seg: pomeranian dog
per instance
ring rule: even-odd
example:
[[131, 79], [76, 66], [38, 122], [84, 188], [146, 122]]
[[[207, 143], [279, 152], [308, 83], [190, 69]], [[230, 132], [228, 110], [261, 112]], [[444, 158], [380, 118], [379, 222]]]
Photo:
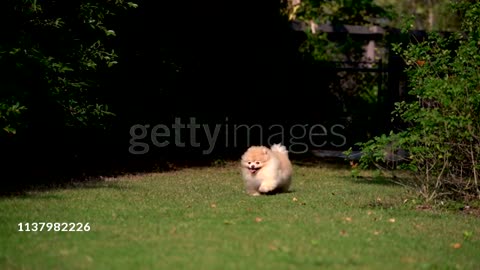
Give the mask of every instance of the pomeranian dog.
[[292, 179], [292, 165], [288, 156], [288, 152], [284, 145], [274, 144], [270, 149], [264, 146], [252, 146], [241, 156], [241, 168], [245, 186], [247, 193], [251, 195], [256, 196], [263, 194], [270, 193], [287, 192], [290, 186]]

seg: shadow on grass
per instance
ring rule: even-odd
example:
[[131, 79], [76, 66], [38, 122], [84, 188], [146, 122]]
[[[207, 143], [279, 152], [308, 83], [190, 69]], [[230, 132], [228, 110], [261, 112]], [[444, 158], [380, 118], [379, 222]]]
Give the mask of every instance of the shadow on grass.
[[0, 198], [5, 197], [31, 198], [52, 199], [60, 199], [58, 195], [45, 194], [44, 192], [54, 190], [77, 189], [120, 189], [125, 190], [127, 187], [115, 185], [115, 182], [105, 181], [107, 178], [99, 176], [94, 177], [72, 178], [66, 179], [57, 177], [55, 178], [47, 178], [42, 181], [39, 181], [35, 183], [26, 180], [10, 183], [2, 183], [0, 193]]
[[263, 196], [268, 196], [285, 195], [297, 192], [293, 189], [292, 190], [284, 191], [278, 191], [276, 190], [265, 193], [262, 193]]
[[298, 166], [309, 167], [321, 167], [330, 169], [335, 170], [340, 170], [349, 169], [350, 167], [349, 163], [343, 159], [335, 158], [321, 158], [308, 154], [304, 154], [302, 155], [291, 155], [290, 158], [293, 164]]
[[23, 192], [18, 194], [6, 194], [0, 198], [13, 197], [20, 199], [32, 199], [51, 200], [61, 200], [63, 197], [60, 195], [56, 194], [36, 193], [33, 194], [26, 191]]
[[364, 184], [375, 185], [394, 186], [400, 186], [397, 179], [390, 178], [381, 176], [375, 177], [371, 177], [359, 176], [355, 177], [351, 176], [342, 176], [344, 177], [339, 177], [347, 181], [351, 182], [355, 184]]
[[195, 167], [212, 166], [212, 164], [222, 164], [217, 160], [198, 160], [172, 159], [165, 157], [158, 158], [143, 158], [121, 159], [117, 160], [111, 159], [106, 160], [102, 159], [78, 162], [57, 160], [50, 162], [43, 160], [36, 162], [23, 163], [19, 162], [14, 163], [10, 162], [7, 166], [8, 170], [4, 170], [0, 184], [0, 197], [13, 196], [21, 196], [33, 191], [44, 191], [56, 189], [81, 188], [115, 188], [115, 184], [109, 184], [105, 179], [113, 179], [125, 176], [131, 176], [179, 170], [190, 167]]
[[[138, 158], [119, 160], [96, 160], [89, 162], [74, 162], [57, 160], [57, 162], [47, 162], [41, 160], [34, 164], [15, 164], [4, 174], [0, 183], [0, 197], [11, 196], [21, 196], [33, 191], [45, 191], [55, 189], [82, 188], [115, 188], [115, 185], [106, 184], [105, 179], [113, 179], [128, 175], [132, 176], [153, 173], [157, 173], [182, 170], [188, 168], [192, 168], [232, 166], [240, 161], [240, 156], [232, 155], [228, 156], [195, 158], [191, 159], [174, 158], [165, 156], [153, 158]], [[291, 160], [294, 165], [308, 167], [322, 167], [335, 170], [349, 168], [347, 165], [337, 159], [333, 160], [322, 159], [308, 155], [292, 155]], [[278, 193], [267, 194], [274, 195]]]

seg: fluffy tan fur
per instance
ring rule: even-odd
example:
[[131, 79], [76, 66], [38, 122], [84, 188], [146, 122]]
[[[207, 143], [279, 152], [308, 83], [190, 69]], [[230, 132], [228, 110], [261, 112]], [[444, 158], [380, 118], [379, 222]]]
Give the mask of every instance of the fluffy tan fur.
[[252, 146], [241, 156], [241, 168], [245, 186], [247, 193], [254, 196], [272, 192], [287, 192], [290, 186], [292, 179], [292, 165], [288, 156], [288, 152], [284, 146], [276, 144], [269, 148], [262, 146]]

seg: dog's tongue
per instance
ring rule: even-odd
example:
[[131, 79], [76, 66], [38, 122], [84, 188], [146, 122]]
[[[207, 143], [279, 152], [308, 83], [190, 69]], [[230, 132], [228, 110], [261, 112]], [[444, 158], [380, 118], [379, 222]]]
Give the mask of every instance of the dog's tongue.
[[253, 168], [249, 168], [249, 171], [252, 173], [254, 173], [258, 170], [254, 168]]

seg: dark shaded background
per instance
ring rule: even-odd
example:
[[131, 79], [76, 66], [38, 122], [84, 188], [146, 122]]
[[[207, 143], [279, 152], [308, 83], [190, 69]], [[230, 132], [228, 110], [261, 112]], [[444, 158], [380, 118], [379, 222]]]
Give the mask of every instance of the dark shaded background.
[[[381, 108], [365, 108], [375, 113], [353, 119], [342, 111], [342, 106], [330, 91], [328, 85], [337, 72], [333, 69], [312, 67], [299, 53], [298, 48], [305, 38], [303, 33], [292, 30], [289, 23], [279, 13], [280, 1], [239, 2], [235, 1], [140, 1], [139, 7], [129, 15], [117, 17], [111, 22], [117, 25], [117, 38], [112, 42], [119, 55], [119, 64], [107, 73], [101, 74], [104, 86], [98, 96], [101, 102], [108, 104], [116, 116], [108, 120], [106, 130], [91, 128], [68, 128], [58, 125], [54, 108], [39, 118], [27, 133], [16, 136], [3, 145], [7, 181], [2, 182], [10, 186], [63, 179], [144, 171], [159, 171], [172, 168], [172, 164], [195, 165], [207, 165], [220, 160], [237, 160], [249, 145], [261, 143], [254, 138], [240, 137], [235, 147], [220, 140], [212, 153], [204, 155], [206, 140], [199, 139], [202, 147], [175, 147], [172, 142], [168, 147], [154, 147], [148, 137], [142, 141], [150, 144], [150, 152], [142, 155], [133, 155], [129, 152], [131, 127], [137, 124], [154, 126], [158, 124], [172, 125], [177, 117], [185, 124], [194, 116], [198, 124], [217, 125], [226, 123], [233, 124], [261, 125], [266, 128], [274, 124], [282, 124], [287, 132], [291, 126], [298, 124], [323, 124], [328, 130], [332, 125], [340, 124], [346, 127], [343, 133], [348, 143], [341, 148], [326, 143], [325, 148], [344, 150], [377, 131], [374, 126], [385, 127]], [[292, 155], [292, 159], [310, 157], [310, 152], [299, 155]], [[325, 139], [329, 142], [339, 138], [331, 135]], [[282, 142], [290, 147], [289, 136]], [[189, 134], [184, 134], [183, 141], [189, 141]]]

